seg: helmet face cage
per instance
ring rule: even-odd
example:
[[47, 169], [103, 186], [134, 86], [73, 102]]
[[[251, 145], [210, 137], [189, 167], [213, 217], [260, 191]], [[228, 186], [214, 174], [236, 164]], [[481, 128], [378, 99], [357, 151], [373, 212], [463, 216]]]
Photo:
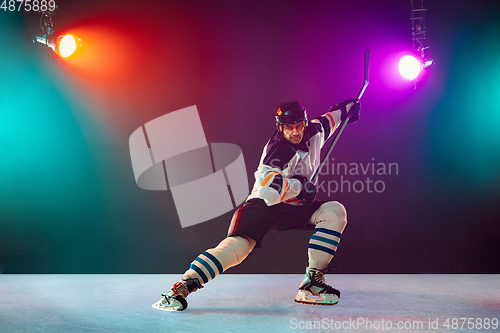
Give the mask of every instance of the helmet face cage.
[[295, 124], [300, 122], [305, 121], [305, 126], [308, 126], [307, 114], [306, 109], [297, 101], [291, 102], [281, 103], [277, 111], [275, 118], [278, 131], [280, 132], [280, 126], [284, 125], [288, 125]]

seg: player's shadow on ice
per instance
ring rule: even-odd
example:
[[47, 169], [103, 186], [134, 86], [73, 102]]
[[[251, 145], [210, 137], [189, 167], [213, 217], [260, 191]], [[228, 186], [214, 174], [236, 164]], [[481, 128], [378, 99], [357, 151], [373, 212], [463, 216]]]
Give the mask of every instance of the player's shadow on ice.
[[201, 315], [209, 313], [241, 314], [252, 315], [260, 315], [273, 313], [274, 314], [295, 314], [298, 312], [297, 308], [293, 306], [282, 307], [284, 308], [274, 307], [236, 307], [232, 306], [210, 307], [205, 307], [189, 308], [181, 312], [186, 314]]

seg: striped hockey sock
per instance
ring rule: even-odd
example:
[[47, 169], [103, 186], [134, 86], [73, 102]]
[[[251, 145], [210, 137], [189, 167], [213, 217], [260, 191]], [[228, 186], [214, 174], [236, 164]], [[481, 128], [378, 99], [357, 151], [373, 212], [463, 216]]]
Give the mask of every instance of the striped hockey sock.
[[183, 275], [193, 278], [197, 278], [200, 283], [204, 284], [213, 279], [224, 271], [223, 267], [219, 260], [214, 256], [207, 250], [201, 254], [192, 262], [188, 271]]
[[207, 250], [198, 256], [191, 264], [189, 269], [184, 274], [183, 278], [197, 278], [200, 283], [204, 284], [213, 279], [224, 271], [242, 262], [252, 250], [255, 245], [255, 241], [246, 239], [238, 236], [233, 237], [228, 237], [225, 239], [215, 248]]
[[340, 241], [341, 236], [341, 232], [331, 229], [323, 227], [318, 226], [315, 228], [316, 232], [311, 237], [309, 243], [308, 249], [309, 263], [309, 267], [316, 268], [321, 270], [327, 267], [329, 263], [333, 257], [338, 246]]

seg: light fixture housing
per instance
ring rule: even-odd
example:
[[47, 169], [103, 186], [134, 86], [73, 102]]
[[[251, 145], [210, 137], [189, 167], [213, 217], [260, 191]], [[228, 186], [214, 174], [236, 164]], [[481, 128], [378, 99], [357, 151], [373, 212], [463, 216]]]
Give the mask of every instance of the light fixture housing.
[[58, 55], [62, 58], [67, 59], [72, 58], [76, 58], [81, 52], [83, 45], [82, 39], [73, 34], [62, 34], [54, 32], [47, 36], [45, 35], [41, 37], [37, 36], [34, 41], [44, 44], [50, 48]]

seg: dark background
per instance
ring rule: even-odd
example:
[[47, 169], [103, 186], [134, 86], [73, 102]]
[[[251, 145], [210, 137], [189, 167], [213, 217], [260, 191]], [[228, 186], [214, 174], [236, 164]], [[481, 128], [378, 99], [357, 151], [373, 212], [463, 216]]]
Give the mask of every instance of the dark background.
[[[251, 186], [262, 148], [274, 129], [274, 114], [280, 102], [298, 99], [307, 109], [311, 118], [323, 114], [330, 106], [357, 94], [362, 84], [364, 49], [372, 50], [370, 84], [363, 97], [361, 120], [348, 126], [334, 151], [334, 163], [398, 163], [398, 174], [369, 176], [385, 185], [383, 193], [345, 191], [318, 194], [319, 199], [338, 200], [347, 207], [349, 222], [333, 264], [337, 273], [499, 273], [500, 123], [500, 11], [497, 1], [427, 0], [427, 56], [436, 62], [416, 84], [402, 81], [395, 71], [399, 55], [412, 49], [410, 1], [397, 0], [305, 1], [61, 1], [54, 21], [56, 30], [79, 33], [85, 44], [84, 53], [76, 60], [51, 59], [42, 45], [32, 43], [33, 36], [40, 35], [39, 13], [0, 11], [1, 50], [0, 64], [0, 273], [182, 273], [196, 256], [224, 239], [233, 211], [197, 226], [181, 229], [170, 192], [144, 191], [135, 184], [128, 147], [128, 138], [136, 128], [162, 115], [194, 104], [198, 108], [208, 142], [236, 143], [243, 151]], [[230, 273], [302, 273], [307, 263], [307, 244], [311, 232], [289, 232], [269, 235], [262, 248], [254, 251], [240, 266], [230, 269]], [[366, 175], [344, 175], [346, 181], [366, 180]], [[319, 181], [339, 181], [338, 175], [323, 175]]]

